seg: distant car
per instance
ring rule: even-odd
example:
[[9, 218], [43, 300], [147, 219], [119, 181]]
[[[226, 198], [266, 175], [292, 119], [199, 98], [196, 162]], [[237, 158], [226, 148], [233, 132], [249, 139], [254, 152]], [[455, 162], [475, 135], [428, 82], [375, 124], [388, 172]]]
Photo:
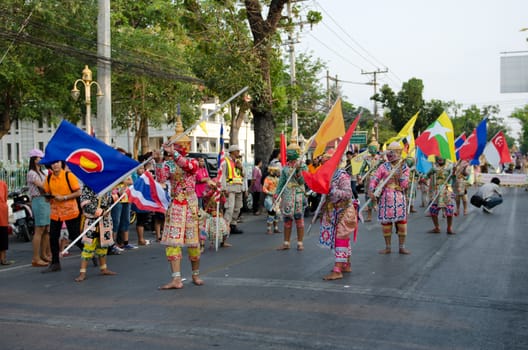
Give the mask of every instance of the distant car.
[[206, 165], [209, 175], [210, 178], [213, 178], [217, 176], [218, 170], [218, 154], [216, 153], [202, 153], [192, 152], [187, 155], [192, 158], [204, 158], [206, 161]]

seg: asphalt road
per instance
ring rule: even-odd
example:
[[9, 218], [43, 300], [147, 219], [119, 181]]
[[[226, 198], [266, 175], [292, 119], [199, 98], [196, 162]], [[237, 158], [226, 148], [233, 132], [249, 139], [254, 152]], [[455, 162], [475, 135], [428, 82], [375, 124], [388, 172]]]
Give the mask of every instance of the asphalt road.
[[[317, 245], [317, 224], [305, 240], [305, 251], [275, 251], [282, 241], [282, 235], [265, 236], [265, 217], [246, 214], [240, 226], [246, 233], [230, 237], [233, 247], [204, 253], [200, 270], [206, 285], [198, 287], [190, 283], [190, 265], [186, 257], [183, 263], [183, 277], [187, 279], [182, 290], [160, 291], [156, 288], [170, 280], [170, 273], [162, 245], [153, 244], [109, 258], [108, 266], [120, 274], [110, 277], [99, 276], [96, 268], [90, 266], [87, 280], [82, 283], [73, 282], [79, 270], [79, 254], [63, 259], [61, 273], [45, 274], [30, 266], [31, 246], [11, 239], [8, 255], [17, 264], [0, 268], [0, 349], [167, 349], [171, 348], [190, 349], [469, 349], [528, 349], [528, 193], [521, 189], [505, 189], [505, 202], [490, 215], [474, 208], [465, 216], [455, 218], [455, 236], [445, 235], [445, 220], [441, 221], [443, 234], [426, 234], [432, 226], [430, 218], [423, 216], [423, 208], [410, 217], [407, 246], [413, 254], [405, 256], [394, 253], [385, 257], [376, 253], [384, 246], [379, 225], [375, 222], [361, 225], [357, 242], [353, 245], [352, 272], [339, 281], [322, 281], [333, 265], [332, 252]], [[397, 250], [397, 239], [394, 235], [393, 251]]]

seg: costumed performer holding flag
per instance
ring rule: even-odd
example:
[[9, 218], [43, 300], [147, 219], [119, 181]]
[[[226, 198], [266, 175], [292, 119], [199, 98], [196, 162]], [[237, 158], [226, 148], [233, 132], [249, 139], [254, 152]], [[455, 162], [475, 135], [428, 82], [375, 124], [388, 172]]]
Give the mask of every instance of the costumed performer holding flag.
[[171, 155], [171, 159], [161, 163], [156, 163], [156, 180], [162, 183], [169, 180], [172, 200], [167, 210], [162, 238], [160, 243], [166, 246], [165, 253], [171, 268], [171, 281], [159, 288], [163, 290], [183, 288], [181, 273], [182, 247], [187, 247], [188, 256], [192, 266], [192, 282], [196, 285], [203, 285], [199, 270], [200, 262], [200, 251], [198, 209], [198, 199], [195, 191], [196, 175], [199, 166], [197, 160], [186, 156], [191, 147], [191, 139], [185, 135], [180, 136], [183, 132], [183, 127], [179, 114], [176, 126], [176, 143], [163, 145], [164, 151]]
[[370, 199], [374, 202], [378, 201], [378, 221], [381, 223], [383, 236], [385, 241], [385, 249], [378, 252], [381, 254], [391, 254], [391, 240], [393, 225], [396, 225], [396, 230], [399, 240], [399, 254], [410, 254], [410, 251], [405, 248], [405, 244], [407, 233], [407, 202], [406, 191], [409, 185], [409, 178], [410, 170], [406, 162], [401, 159], [401, 155], [403, 148], [399, 142], [393, 141], [387, 148], [386, 155], [387, 161], [380, 165], [372, 176], [369, 186]]
[[[350, 126], [336, 150], [330, 149], [325, 152], [322, 157], [322, 164], [314, 174], [303, 172], [303, 176], [309, 188], [318, 193], [324, 194], [320, 204], [322, 211], [319, 242], [323, 246], [334, 250], [334, 266], [329, 274], [323, 277], [324, 280], [335, 280], [343, 278], [343, 272], [351, 272], [351, 246], [350, 237], [353, 232], [356, 241], [358, 224], [357, 213], [358, 202], [354, 199], [349, 175], [345, 169], [338, 168], [342, 157], [360, 117], [358, 116]], [[317, 212], [313, 217], [317, 217]]]

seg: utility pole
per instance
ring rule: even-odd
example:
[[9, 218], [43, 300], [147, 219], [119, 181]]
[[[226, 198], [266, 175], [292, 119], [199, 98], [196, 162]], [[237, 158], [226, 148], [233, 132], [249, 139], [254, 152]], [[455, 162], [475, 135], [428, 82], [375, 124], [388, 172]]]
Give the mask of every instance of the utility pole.
[[[291, 23], [292, 19], [292, 15], [291, 0], [287, 4], [288, 20], [289, 18], [290, 24], [288, 27], [288, 37], [290, 68], [290, 81], [293, 91], [295, 91], [296, 83], [296, 75], [295, 52], [295, 44], [293, 36], [293, 26]], [[298, 144], [298, 120], [297, 111], [298, 103], [297, 98], [293, 95], [291, 100], [292, 114], [292, 131], [290, 141], [293, 144]]]
[[[109, 145], [111, 144], [112, 117], [111, 104], [111, 39], [110, 16], [110, 0], [98, 0], [97, 42], [97, 52], [98, 56], [97, 65], [97, 77], [103, 93], [103, 96], [98, 101], [97, 115], [98, 119], [96, 135], [99, 139]], [[86, 131], [90, 133], [91, 129]]]
[[[374, 89], [374, 95], [376, 95], [377, 91], [377, 74], [386, 73], [388, 72], [388, 69], [380, 70], [379, 67], [376, 71], [366, 72], [365, 73], [362, 69], [362, 74], [366, 74], [373, 75], [373, 78], [371, 83], [369, 84], [373, 85]], [[373, 109], [374, 117], [374, 123], [376, 140], [379, 140], [379, 130], [378, 123], [379, 125], [377, 107], [377, 103], [378, 102], [374, 101], [374, 111]]]
[[330, 82], [331, 80], [335, 82], [335, 89], [336, 95], [338, 92], [338, 85], [339, 81], [337, 73], [335, 77], [336, 78], [334, 78], [329, 75], [329, 71], [327, 69], [326, 81], [327, 79], [327, 103], [329, 111], [333, 104], [333, 101], [331, 101], [331, 97]]

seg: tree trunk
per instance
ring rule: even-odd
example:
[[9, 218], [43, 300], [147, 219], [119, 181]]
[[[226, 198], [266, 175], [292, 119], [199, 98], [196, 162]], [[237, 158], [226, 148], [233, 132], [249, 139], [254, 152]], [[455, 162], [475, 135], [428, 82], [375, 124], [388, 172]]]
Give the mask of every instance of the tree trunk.
[[5, 93], [3, 97], [4, 110], [0, 118], [0, 138], [9, 133], [11, 124], [10, 116], [10, 112], [12, 107], [13, 102], [9, 93]]
[[260, 158], [263, 162], [263, 167], [267, 166], [269, 158], [275, 146], [275, 139], [274, 135], [275, 125], [274, 117], [271, 111], [260, 109], [252, 109], [255, 124], [254, 128], [255, 134], [255, 158]]

